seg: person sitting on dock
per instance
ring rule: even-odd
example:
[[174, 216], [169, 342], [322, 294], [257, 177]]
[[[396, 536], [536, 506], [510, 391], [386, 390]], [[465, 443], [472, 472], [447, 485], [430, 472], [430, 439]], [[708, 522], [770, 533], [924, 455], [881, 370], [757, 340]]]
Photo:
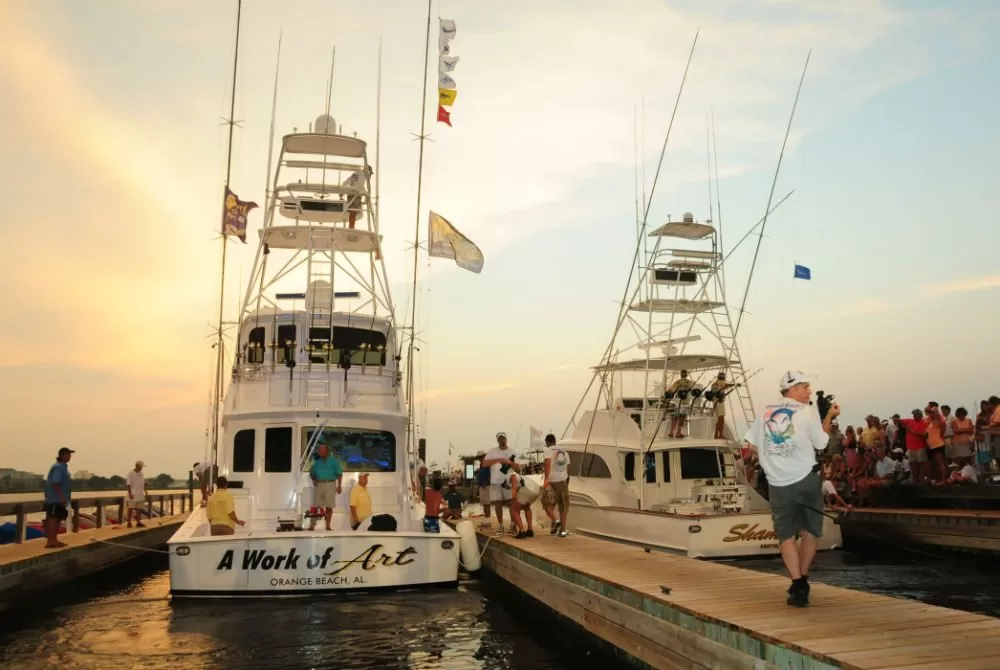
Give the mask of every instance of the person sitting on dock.
[[952, 467], [957, 469], [952, 472], [948, 480], [947, 484], [977, 484], [979, 480], [977, 471], [971, 464], [971, 459], [967, 458], [958, 459], [963, 464], [953, 463]]
[[447, 491], [444, 495], [444, 499], [447, 504], [446, 509], [442, 512], [441, 519], [462, 519], [462, 513], [463, 496], [457, 490], [455, 481], [449, 481]]
[[127, 512], [127, 527], [131, 528], [134, 515], [137, 527], [144, 527], [142, 520], [142, 509], [145, 499], [147, 491], [147, 485], [142, 472], [144, 465], [143, 460], [136, 461], [134, 469], [127, 474], [126, 485], [128, 499]]
[[75, 450], [64, 447], [59, 449], [56, 461], [51, 467], [46, 478], [44, 489], [45, 516], [44, 527], [47, 540], [45, 548], [60, 548], [68, 545], [58, 540], [58, 533], [63, 520], [67, 519], [71, 495], [71, 479], [67, 464]]
[[504, 533], [503, 522], [503, 507], [505, 503], [503, 495], [503, 485], [505, 478], [503, 467], [507, 466], [516, 470], [520, 467], [514, 463], [511, 452], [508, 446], [506, 433], [498, 431], [496, 438], [498, 446], [489, 452], [482, 461], [481, 466], [490, 468], [490, 482], [489, 499], [497, 518], [498, 525], [495, 533], [497, 537], [502, 537]]
[[848, 511], [854, 508], [841, 497], [832, 481], [824, 477], [822, 484], [822, 489], [824, 501], [827, 505], [835, 509], [846, 510]]
[[[336, 497], [342, 493], [342, 484], [343, 468], [338, 458], [330, 454], [330, 449], [328, 445], [321, 442], [317, 448], [317, 456], [314, 460], [310, 470], [310, 476], [314, 485], [314, 505], [323, 509], [326, 530], [330, 532], [333, 511], [336, 505]], [[315, 530], [316, 521], [315, 517], [310, 520], [309, 530]]]
[[367, 489], [367, 484], [369, 480], [369, 473], [365, 472], [359, 473], [357, 483], [352, 487], [349, 497], [349, 503], [351, 519], [351, 526], [352, 530], [357, 530], [361, 524], [372, 515], [372, 505], [370, 495]]
[[[780, 379], [779, 388], [783, 401], [767, 407], [751, 426], [745, 439], [756, 449], [760, 463], [769, 483], [769, 497], [775, 533], [779, 541], [781, 555], [792, 581], [787, 601], [789, 605], [804, 607], [808, 605], [810, 589], [808, 575], [818, 547], [818, 539], [822, 537], [824, 522], [824, 502], [816, 452], [826, 449], [831, 424], [841, 411], [836, 403], [830, 407], [825, 418], [821, 420], [815, 407], [808, 404], [812, 395], [810, 384], [811, 378], [799, 371], [789, 371]], [[801, 544], [796, 542], [796, 537], [801, 537]]]
[[211, 535], [235, 535], [235, 524], [244, 527], [245, 523], [236, 516], [234, 501], [232, 495], [228, 490], [228, 482], [225, 476], [220, 476], [216, 483], [216, 490], [208, 499], [206, 507], [206, 513], [209, 522]]
[[671, 416], [671, 422], [668, 437], [673, 438], [684, 438], [683, 429], [687, 416], [682, 407], [684, 398], [678, 398], [678, 393], [682, 391], [686, 393], [693, 387], [694, 383], [688, 376], [687, 370], [680, 370], [680, 377], [676, 380], [666, 389], [665, 394], [670, 394], [673, 398], [674, 410]]

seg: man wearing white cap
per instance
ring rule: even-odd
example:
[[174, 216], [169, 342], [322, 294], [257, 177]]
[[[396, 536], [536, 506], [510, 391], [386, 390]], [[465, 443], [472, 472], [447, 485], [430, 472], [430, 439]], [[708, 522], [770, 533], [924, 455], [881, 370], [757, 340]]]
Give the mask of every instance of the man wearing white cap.
[[503, 507], [505, 503], [503, 493], [503, 485], [505, 478], [504, 465], [518, 472], [519, 466], [510, 458], [512, 453], [508, 447], [506, 433], [498, 431], [496, 438], [498, 446], [487, 453], [481, 464], [484, 467], [490, 468], [490, 487], [489, 498], [497, 518], [498, 526], [495, 534], [500, 537], [504, 535], [503, 523]]
[[146, 496], [146, 483], [142, 471], [144, 464], [142, 460], [136, 461], [134, 469], [129, 472], [126, 479], [127, 487], [127, 527], [131, 528], [133, 515], [135, 518], [137, 527], [144, 527], [141, 521], [142, 517], [141, 512]]
[[[791, 606], [806, 607], [809, 601], [808, 575], [823, 530], [824, 504], [821, 479], [816, 457], [827, 445], [832, 422], [840, 413], [839, 405], [833, 404], [822, 421], [816, 408], [809, 404], [811, 394], [810, 377], [799, 371], [789, 371], [780, 379], [779, 388], [783, 399], [780, 403], [769, 405], [751, 427], [745, 439], [753, 446], [769, 484], [769, 493], [774, 529], [779, 541], [782, 558], [792, 580], [787, 602]], [[801, 545], [796, 542], [797, 537], [801, 537]]]

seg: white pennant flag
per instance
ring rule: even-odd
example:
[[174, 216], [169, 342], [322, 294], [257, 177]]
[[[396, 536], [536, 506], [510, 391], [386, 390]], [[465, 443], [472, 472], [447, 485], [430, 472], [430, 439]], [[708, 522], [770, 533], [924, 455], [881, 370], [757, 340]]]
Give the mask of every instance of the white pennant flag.
[[442, 73], [450, 72], [454, 71], [456, 65], [459, 60], [459, 56], [442, 56], [439, 60], [439, 72]]
[[443, 73], [439, 73], [439, 88], [450, 89], [456, 89], [457, 85], [454, 79], [450, 75]]
[[454, 20], [446, 19], [439, 19], [440, 23], [440, 39], [443, 41], [449, 41], [455, 37], [456, 33], [456, 26]]
[[448, 56], [450, 53], [450, 45], [446, 41], [442, 40], [439, 43], [439, 54], [442, 56]]

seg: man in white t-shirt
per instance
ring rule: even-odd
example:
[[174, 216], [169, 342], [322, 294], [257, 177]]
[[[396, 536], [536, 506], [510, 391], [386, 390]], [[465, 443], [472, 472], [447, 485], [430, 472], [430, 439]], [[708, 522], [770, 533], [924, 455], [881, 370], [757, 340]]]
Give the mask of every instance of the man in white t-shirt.
[[[566, 538], [566, 522], [569, 504], [569, 471], [570, 457], [566, 451], [556, 446], [556, 438], [552, 433], [545, 436], [545, 454], [542, 504], [545, 511], [552, 522], [551, 534]], [[555, 515], [556, 506], [559, 511], [559, 520]]]
[[[806, 607], [810, 598], [808, 576], [823, 531], [824, 503], [816, 454], [826, 448], [832, 421], [840, 414], [839, 406], [834, 404], [821, 422], [817, 409], [809, 404], [812, 393], [810, 385], [811, 378], [798, 371], [789, 371], [780, 380], [779, 387], [783, 400], [779, 403], [767, 406], [751, 427], [745, 439], [753, 448], [769, 483], [769, 496], [775, 532], [779, 540], [782, 557], [792, 581], [787, 602], [790, 606]], [[801, 537], [801, 546], [796, 541], [797, 535]]]
[[498, 525], [495, 536], [502, 537], [504, 533], [503, 524], [503, 508], [505, 504], [502, 486], [505, 480], [505, 469], [513, 468], [515, 471], [519, 471], [519, 466], [512, 461], [510, 457], [513, 452], [508, 448], [506, 433], [498, 431], [496, 438], [498, 446], [487, 453], [480, 465], [490, 468], [490, 488], [489, 497], [496, 515]]
[[126, 479], [127, 499], [127, 527], [131, 528], [133, 516], [135, 517], [137, 527], [143, 527], [141, 512], [146, 496], [146, 484], [144, 476], [141, 472], [145, 464], [140, 460], [135, 463], [134, 469], [129, 472]]

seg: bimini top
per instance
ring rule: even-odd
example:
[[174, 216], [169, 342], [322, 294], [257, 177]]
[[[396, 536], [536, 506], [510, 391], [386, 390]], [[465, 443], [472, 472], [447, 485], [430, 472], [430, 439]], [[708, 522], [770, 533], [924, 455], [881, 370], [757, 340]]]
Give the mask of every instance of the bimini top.
[[649, 237], [665, 236], [681, 238], [692, 240], [701, 240], [709, 237], [714, 234], [715, 230], [713, 226], [702, 223], [688, 222], [667, 222], [649, 233]]
[[721, 308], [726, 305], [721, 302], [702, 300], [664, 299], [652, 299], [631, 304], [629, 309], [635, 311], [649, 311], [666, 313], [691, 314], [697, 314]]
[[369, 253], [378, 252], [381, 237], [368, 230], [312, 225], [291, 225], [289, 226], [271, 226], [259, 232], [264, 242], [272, 249], [285, 249]]
[[[680, 354], [664, 358], [649, 358], [648, 363], [649, 369], [655, 371], [678, 371], [682, 370], [695, 371], [736, 366], [738, 362], [729, 360], [726, 356], [718, 355]], [[616, 362], [596, 366], [594, 370], [615, 372], [624, 371], [644, 371], [647, 366], [647, 359], [643, 358]]]
[[362, 158], [365, 154], [366, 145], [365, 141], [358, 138], [334, 134], [312, 133], [296, 133], [283, 136], [282, 140], [284, 153], [336, 156], [351, 158]]

